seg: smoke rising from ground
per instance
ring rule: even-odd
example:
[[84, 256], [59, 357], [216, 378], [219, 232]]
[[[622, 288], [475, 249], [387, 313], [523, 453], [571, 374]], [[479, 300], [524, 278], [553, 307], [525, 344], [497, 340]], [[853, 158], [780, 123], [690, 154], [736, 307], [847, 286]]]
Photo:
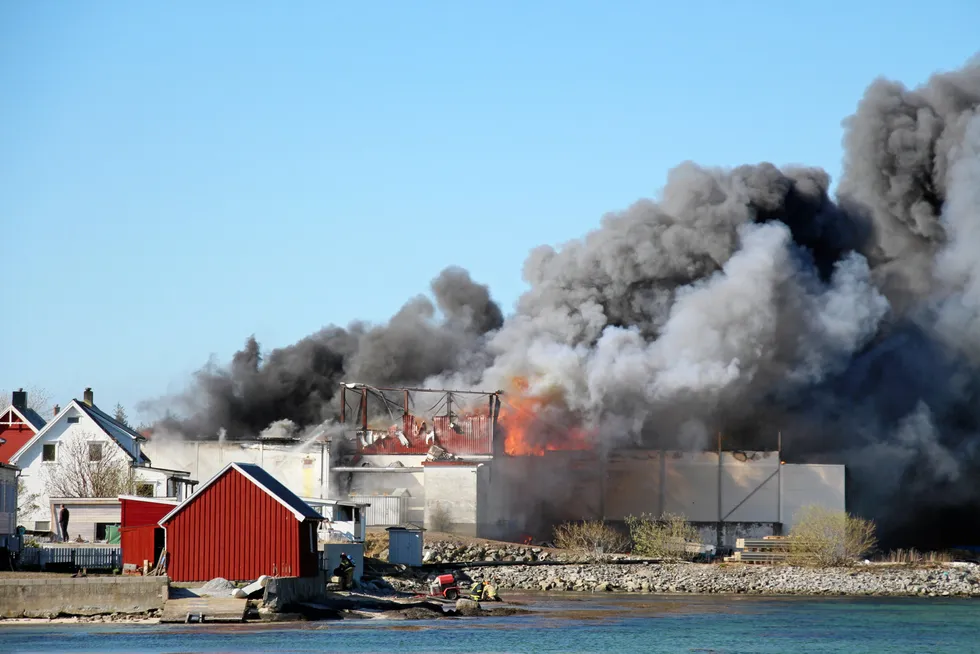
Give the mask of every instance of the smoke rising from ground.
[[[878, 520], [884, 539], [907, 540], [940, 518], [951, 524], [980, 512], [980, 494], [972, 481], [980, 470], [980, 148], [980, 58], [960, 70], [936, 75], [916, 90], [882, 78], [873, 82], [844, 126], [844, 167], [836, 198], [830, 197], [830, 177], [820, 169], [759, 164], [719, 170], [685, 162], [670, 172], [662, 196], [605, 216], [596, 230], [559, 248], [543, 246], [531, 252], [522, 271], [529, 288], [506, 320], [486, 289], [460, 268], [448, 268], [432, 284], [433, 301], [421, 295], [411, 300], [386, 324], [331, 327], [263, 357], [253, 338], [228, 366], [210, 365], [201, 371], [165, 426], [191, 437], [227, 429], [230, 438], [253, 436], [284, 418], [303, 428], [334, 416], [338, 381], [503, 389], [515, 375], [528, 378], [531, 392], [559, 392], [567, 419], [596, 430], [603, 444], [702, 448], [720, 430], [728, 448], [771, 448], [782, 431], [787, 458], [848, 464], [851, 507]], [[980, 534], [962, 530], [963, 537], [980, 540]]]

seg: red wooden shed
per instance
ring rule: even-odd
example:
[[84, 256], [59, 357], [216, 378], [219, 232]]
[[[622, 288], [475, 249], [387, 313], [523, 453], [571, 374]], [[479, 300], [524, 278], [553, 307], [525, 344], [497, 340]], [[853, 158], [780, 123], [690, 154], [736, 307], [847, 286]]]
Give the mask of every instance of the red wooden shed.
[[134, 496], [120, 496], [121, 513], [120, 538], [122, 561], [125, 569], [126, 564], [132, 564], [141, 571], [146, 560], [152, 568], [158, 560], [164, 545], [164, 532], [158, 523], [167, 513], [172, 512], [179, 503], [175, 500]]
[[173, 581], [205, 581], [218, 577], [234, 581], [254, 580], [261, 575], [294, 576], [315, 576], [319, 568], [317, 537], [318, 523], [323, 519], [321, 515], [261, 467], [247, 463], [231, 463], [201, 486], [199, 490], [161, 519], [160, 523], [166, 530], [166, 546], [168, 554], [168, 574]]

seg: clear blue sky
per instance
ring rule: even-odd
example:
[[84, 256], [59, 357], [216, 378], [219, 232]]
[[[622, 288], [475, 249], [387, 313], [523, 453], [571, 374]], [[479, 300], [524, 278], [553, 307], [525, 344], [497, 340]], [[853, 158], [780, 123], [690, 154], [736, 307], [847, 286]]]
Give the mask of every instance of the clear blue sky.
[[253, 332], [266, 348], [288, 344], [328, 323], [385, 319], [449, 263], [467, 267], [509, 311], [523, 288], [520, 268], [529, 249], [541, 243], [559, 244], [594, 228], [603, 213], [657, 194], [670, 167], [685, 159], [721, 166], [766, 161], [820, 165], [836, 176], [840, 167], [841, 119], [852, 112], [865, 86], [880, 73], [916, 85], [935, 70], [958, 67], [979, 48], [980, 1], [906, 2], [516, 2], [192, 2], [64, 1], [0, 3], [0, 218], [2, 222], [4, 319], [0, 322], [0, 388], [43, 386], [62, 404], [92, 385], [99, 405], [125, 404], [133, 415], [138, 401], [179, 389], [212, 354], [223, 362]]

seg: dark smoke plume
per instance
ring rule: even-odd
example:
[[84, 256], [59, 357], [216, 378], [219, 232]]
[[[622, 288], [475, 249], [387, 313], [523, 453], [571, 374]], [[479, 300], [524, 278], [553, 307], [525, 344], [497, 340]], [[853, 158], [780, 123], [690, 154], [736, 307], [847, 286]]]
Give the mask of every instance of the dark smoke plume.
[[935, 75], [916, 90], [881, 78], [873, 82], [844, 126], [844, 168], [836, 199], [829, 196], [830, 177], [820, 169], [759, 164], [719, 170], [686, 163], [671, 171], [659, 201], [645, 200], [603, 218], [598, 229], [559, 248], [540, 246], [527, 257], [523, 276], [530, 287], [506, 321], [487, 291], [460, 269], [448, 269], [431, 285], [436, 304], [421, 296], [411, 301], [384, 326], [331, 327], [262, 359], [253, 339], [228, 367], [205, 368], [186, 397], [185, 418], [169, 425], [187, 435], [254, 435], [274, 421], [287, 418], [304, 427], [331, 415], [334, 389], [341, 378], [375, 384], [432, 384], [497, 389], [517, 375], [528, 378], [531, 392], [557, 394], [568, 417], [600, 433], [604, 446], [705, 447], [719, 430], [728, 448], [772, 448], [780, 431], [788, 459], [847, 464], [851, 508], [878, 521], [884, 542], [933, 546], [980, 540], [980, 492], [974, 480], [980, 475], [980, 155], [980, 62], [977, 58], [958, 71]]
[[290, 346], [274, 350], [264, 357], [253, 335], [227, 367], [211, 364], [197, 373], [190, 389], [175, 400], [180, 417], [166, 417], [158, 426], [163, 431], [177, 432], [186, 438], [215, 438], [222, 429], [229, 439], [255, 438], [274, 421], [289, 420], [303, 428], [335, 416], [337, 408], [334, 401], [340, 382], [350, 380], [376, 385], [417, 384], [429, 377], [474, 364], [487, 332], [501, 327], [503, 320], [499, 306], [491, 299], [487, 287], [473, 282], [466, 270], [453, 267], [445, 269], [431, 284], [435, 305], [423, 295], [411, 299], [384, 325], [353, 324], [346, 329], [330, 326]]

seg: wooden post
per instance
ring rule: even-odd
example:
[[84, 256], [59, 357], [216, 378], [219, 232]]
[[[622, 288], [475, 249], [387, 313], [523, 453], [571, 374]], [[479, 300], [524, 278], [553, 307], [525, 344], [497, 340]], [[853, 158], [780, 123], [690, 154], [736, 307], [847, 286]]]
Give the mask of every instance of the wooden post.
[[722, 458], [722, 434], [719, 430], [717, 440], [718, 470], [718, 476], [717, 480], [718, 488], [717, 503], [718, 517], [718, 521], [716, 539], [716, 547], [720, 550], [723, 545], [723, 533], [724, 527], [722, 501], [722, 481], [723, 477]]

